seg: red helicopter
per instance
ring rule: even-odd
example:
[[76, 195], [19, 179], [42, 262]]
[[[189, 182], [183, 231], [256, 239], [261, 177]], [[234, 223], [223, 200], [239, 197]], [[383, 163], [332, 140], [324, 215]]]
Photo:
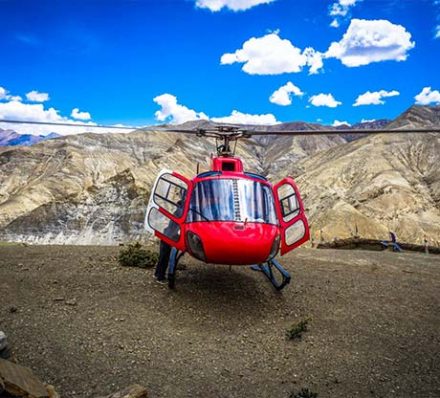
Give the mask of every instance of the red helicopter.
[[[292, 135], [300, 136], [323, 135], [350, 135], [413, 133], [440, 133], [440, 127], [391, 129], [342, 129], [320, 130], [262, 131], [246, 129], [242, 126], [221, 125], [204, 129], [191, 130], [185, 129], [162, 129], [155, 127], [145, 127], [142, 131], [158, 131], [194, 134], [200, 137], [211, 137], [222, 140], [222, 144], [217, 146], [217, 156], [212, 158], [211, 170], [197, 175], [191, 180], [175, 172], [164, 170], [159, 174], [154, 184], [145, 217], [145, 228], [163, 241], [173, 247], [170, 258], [168, 272], [168, 283], [170, 288], [174, 288], [176, 268], [180, 258], [187, 252], [194, 257], [206, 263], [237, 265], [250, 265], [253, 270], [261, 271], [278, 291], [282, 289], [292, 280], [289, 274], [275, 258], [279, 251], [282, 256], [309, 240], [310, 232], [299, 190], [292, 178], [288, 177], [273, 185], [263, 176], [243, 170], [243, 164], [231, 149], [230, 143], [242, 138], [249, 138], [255, 135]], [[89, 125], [57, 122], [42, 122], [0, 119], [0, 123], [38, 124], [79, 127], [90, 127]], [[95, 125], [100, 128], [134, 130], [130, 127]]]
[[[262, 271], [279, 291], [290, 282], [290, 275], [274, 258], [280, 250], [282, 256], [310, 239], [309, 228], [299, 190], [292, 178], [287, 177], [274, 186], [263, 176], [250, 172], [244, 171], [241, 159], [234, 156], [230, 148], [230, 142], [251, 135], [232, 127], [221, 126], [218, 131], [197, 130], [197, 135], [223, 139], [223, 144], [217, 147], [217, 156], [212, 158], [211, 170], [197, 175], [191, 180], [175, 172], [162, 170], [155, 181], [146, 214], [145, 228], [176, 249], [171, 255], [168, 276], [169, 287], [174, 287], [175, 271], [178, 261], [183, 253], [187, 252], [196, 258], [207, 263], [237, 265], [255, 265], [254, 269]], [[281, 283], [275, 278], [274, 270], [278, 270], [282, 277]]]
[[[192, 134], [203, 137], [212, 137], [224, 141], [217, 148], [217, 156], [212, 158], [211, 170], [198, 174], [191, 180], [173, 171], [162, 170], [155, 181], [149, 201], [145, 219], [145, 228], [173, 248], [169, 261], [168, 282], [170, 288], [174, 288], [176, 269], [179, 260], [185, 252], [206, 263], [249, 266], [254, 270], [262, 272], [277, 290], [283, 289], [291, 281], [291, 276], [275, 258], [279, 251], [282, 256], [308, 241], [310, 236], [309, 227], [299, 189], [292, 178], [288, 177], [273, 185], [263, 176], [244, 170], [242, 162], [231, 149], [230, 144], [241, 138], [249, 138], [253, 135], [317, 135], [342, 134], [346, 131], [334, 130], [265, 132], [248, 130], [234, 126], [219, 126], [215, 128], [194, 130], [168, 129], [164, 131]], [[347, 130], [349, 134], [417, 132], [433, 132], [433, 129], [414, 129], [410, 130]]]

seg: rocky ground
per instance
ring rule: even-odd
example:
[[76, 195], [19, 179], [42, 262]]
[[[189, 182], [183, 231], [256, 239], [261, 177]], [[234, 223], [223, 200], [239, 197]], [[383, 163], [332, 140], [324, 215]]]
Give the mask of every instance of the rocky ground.
[[[150, 397], [288, 397], [306, 388], [322, 397], [439, 397], [440, 391], [440, 256], [406, 253], [299, 249], [281, 261], [293, 276], [292, 283], [281, 293], [276, 293], [262, 276], [245, 268], [206, 266], [189, 259], [183, 260], [188, 269], [179, 272], [176, 292], [155, 283], [150, 270], [119, 267], [116, 260], [119, 247], [23, 246], [0, 246], [0, 330], [4, 330], [19, 364], [31, 367], [42, 380], [55, 386], [62, 397], [93, 397], [105, 395], [134, 383], [147, 386]], [[309, 326], [301, 339], [287, 340], [285, 331], [306, 318]]]

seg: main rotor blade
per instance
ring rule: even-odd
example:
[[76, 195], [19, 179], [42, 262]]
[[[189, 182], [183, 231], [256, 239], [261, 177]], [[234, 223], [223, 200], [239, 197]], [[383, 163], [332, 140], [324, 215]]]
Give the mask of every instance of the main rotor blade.
[[246, 137], [262, 135], [293, 136], [339, 135], [346, 134], [355, 135], [378, 134], [392, 134], [399, 133], [397, 134], [420, 133], [440, 133], [440, 127], [433, 127], [431, 128], [416, 128], [394, 129], [339, 129], [307, 130], [296, 130], [274, 131], [264, 131], [241, 129], [231, 132], [227, 132], [217, 131], [213, 129], [201, 129], [197, 130], [177, 129], [168, 128], [162, 129], [154, 129], [157, 131], [161, 131], [190, 134], [205, 135], [229, 136], [232, 137], [241, 135]]
[[384, 129], [334, 129], [312, 130], [295, 130], [273, 131], [265, 131], [253, 130], [246, 128], [241, 129], [239, 125], [219, 125], [218, 127], [202, 128], [194, 130], [162, 127], [161, 126], [131, 127], [127, 126], [78, 124], [74, 123], [31, 121], [16, 120], [0, 119], [0, 123], [28, 124], [43, 125], [65, 126], [74, 127], [84, 127], [92, 129], [96, 128], [133, 130], [140, 130], [170, 132], [207, 136], [213, 136], [246, 137], [262, 135], [293, 136], [330, 135], [335, 135], [348, 134], [352, 135], [379, 134], [393, 134], [397, 133], [401, 134], [410, 133], [440, 133], [440, 127], [436, 126], [421, 128]]
[[425, 128], [391, 129], [358, 129], [320, 130], [300, 130], [278, 131], [265, 132], [263, 131], [246, 131], [245, 133], [248, 135], [284, 135], [288, 136], [290, 135], [294, 136], [323, 135], [335, 135], [348, 134], [352, 135], [367, 134], [389, 134], [402, 133], [406, 134], [411, 133], [440, 133], [440, 127], [434, 127], [432, 128]]

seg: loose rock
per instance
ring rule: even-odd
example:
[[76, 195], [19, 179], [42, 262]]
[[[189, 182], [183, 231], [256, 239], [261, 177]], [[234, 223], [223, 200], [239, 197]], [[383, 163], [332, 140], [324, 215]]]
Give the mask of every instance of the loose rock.
[[0, 351], [1, 351], [7, 347], [8, 343], [7, 344], [7, 339], [6, 334], [2, 331], [0, 331]]
[[148, 394], [147, 390], [143, 387], [137, 384], [134, 384], [120, 391], [101, 398], [147, 398]]
[[22, 396], [32, 398], [49, 398], [48, 392], [41, 381], [35, 376], [29, 368], [21, 366], [6, 360], [0, 359], [0, 379], [3, 380], [4, 386], [4, 390], [11, 395], [20, 397]]

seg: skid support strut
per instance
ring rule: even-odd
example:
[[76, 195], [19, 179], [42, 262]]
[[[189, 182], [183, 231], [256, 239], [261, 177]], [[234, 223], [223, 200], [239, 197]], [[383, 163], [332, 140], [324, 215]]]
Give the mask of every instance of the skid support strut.
[[180, 259], [184, 254], [184, 252], [182, 252], [176, 249], [177, 248], [172, 248], [169, 260], [168, 271], [168, 285], [170, 289], [174, 289], [175, 287], [175, 278], [177, 266]]
[[[259, 271], [263, 273], [268, 279], [275, 288], [275, 289], [279, 291], [283, 289], [286, 285], [290, 283], [291, 277], [289, 273], [285, 270], [277, 260], [273, 259], [264, 263], [251, 266], [251, 269], [255, 271]], [[275, 275], [277, 271], [281, 277], [281, 281], [278, 280]]]

